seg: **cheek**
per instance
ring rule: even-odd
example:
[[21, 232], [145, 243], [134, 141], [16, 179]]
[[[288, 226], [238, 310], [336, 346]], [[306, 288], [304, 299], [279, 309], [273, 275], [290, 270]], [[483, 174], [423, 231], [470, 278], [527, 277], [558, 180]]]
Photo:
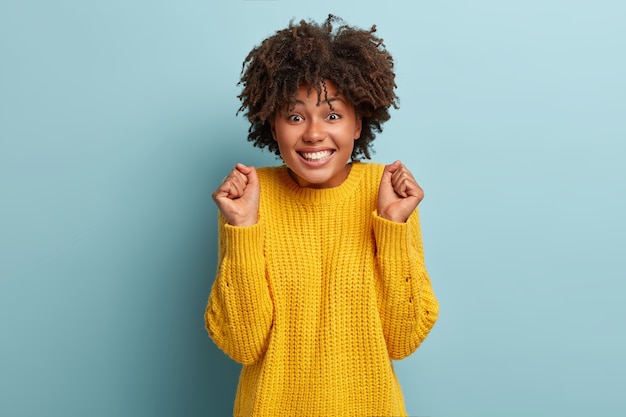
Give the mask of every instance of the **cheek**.
[[282, 123], [275, 124], [272, 132], [274, 140], [280, 144], [287, 145], [291, 143], [295, 143], [302, 134], [301, 128]]
[[290, 146], [290, 142], [289, 137], [284, 130], [278, 129], [276, 129], [274, 136], [274, 140], [281, 151], [288, 148]]

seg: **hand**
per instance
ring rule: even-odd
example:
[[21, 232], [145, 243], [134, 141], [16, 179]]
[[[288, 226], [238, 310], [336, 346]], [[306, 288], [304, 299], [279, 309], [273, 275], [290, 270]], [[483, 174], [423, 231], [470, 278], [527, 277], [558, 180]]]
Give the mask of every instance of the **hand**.
[[255, 168], [238, 163], [212, 195], [212, 197], [220, 211], [230, 225], [237, 226], [250, 226], [256, 224], [258, 220], [258, 216], [260, 193], [260, 187]]
[[378, 198], [378, 214], [385, 219], [397, 222], [405, 222], [424, 197], [424, 193], [422, 189], [418, 184], [411, 173], [399, 160], [389, 165], [385, 166], [379, 187]]

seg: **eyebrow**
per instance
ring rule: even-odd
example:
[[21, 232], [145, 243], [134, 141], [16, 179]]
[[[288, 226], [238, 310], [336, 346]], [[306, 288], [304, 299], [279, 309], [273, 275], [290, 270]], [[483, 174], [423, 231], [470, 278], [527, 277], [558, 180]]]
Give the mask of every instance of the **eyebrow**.
[[[344, 103], [346, 101], [339, 97], [333, 97], [325, 100], [321, 100], [318, 104], [319, 105], [326, 103], [330, 105], [334, 102], [336, 101]], [[305, 105], [305, 103], [303, 101], [296, 99], [295, 102], [296, 105], [300, 104], [301, 105]]]

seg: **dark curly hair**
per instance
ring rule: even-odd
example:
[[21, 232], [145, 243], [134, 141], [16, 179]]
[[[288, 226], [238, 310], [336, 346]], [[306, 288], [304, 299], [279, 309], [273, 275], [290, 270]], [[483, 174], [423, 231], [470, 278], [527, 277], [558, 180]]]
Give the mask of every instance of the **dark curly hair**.
[[398, 108], [393, 58], [386, 49], [382, 39], [374, 35], [377, 26], [372, 26], [370, 30], [364, 30], [349, 26], [336, 16], [329, 15], [323, 24], [302, 20], [295, 26], [292, 20], [288, 27], [278, 31], [252, 50], [244, 60], [239, 85], [244, 86], [239, 97], [242, 103], [237, 113], [244, 111], [250, 123], [248, 138], [257, 147], [266, 148], [280, 156], [279, 148], [272, 136], [270, 122], [275, 112], [287, 104], [292, 108], [295, 104], [295, 97], [300, 86], [305, 85], [318, 92], [318, 103], [327, 99], [323, 80], [330, 80], [337, 85], [338, 90], [355, 108], [356, 114], [362, 119], [362, 132], [352, 152], [352, 160], [358, 160], [360, 156], [370, 159], [371, 144], [375, 137], [375, 132], [382, 132], [381, 125], [390, 118], [389, 107]]

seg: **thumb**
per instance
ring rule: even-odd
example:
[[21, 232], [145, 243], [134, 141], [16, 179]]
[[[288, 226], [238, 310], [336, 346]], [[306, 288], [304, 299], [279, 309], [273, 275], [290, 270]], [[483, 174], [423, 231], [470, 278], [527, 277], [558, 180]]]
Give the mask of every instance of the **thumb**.
[[246, 176], [247, 180], [247, 184], [251, 186], [257, 186], [258, 184], [258, 178], [256, 170], [254, 166], [247, 166], [243, 164], [240, 163], [236, 165], [237, 170]]
[[390, 183], [392, 178], [392, 174], [397, 171], [397, 170], [401, 164], [400, 161], [396, 161], [391, 164], [385, 166], [383, 172], [383, 174], [381, 180], [384, 182], [388, 182]]

